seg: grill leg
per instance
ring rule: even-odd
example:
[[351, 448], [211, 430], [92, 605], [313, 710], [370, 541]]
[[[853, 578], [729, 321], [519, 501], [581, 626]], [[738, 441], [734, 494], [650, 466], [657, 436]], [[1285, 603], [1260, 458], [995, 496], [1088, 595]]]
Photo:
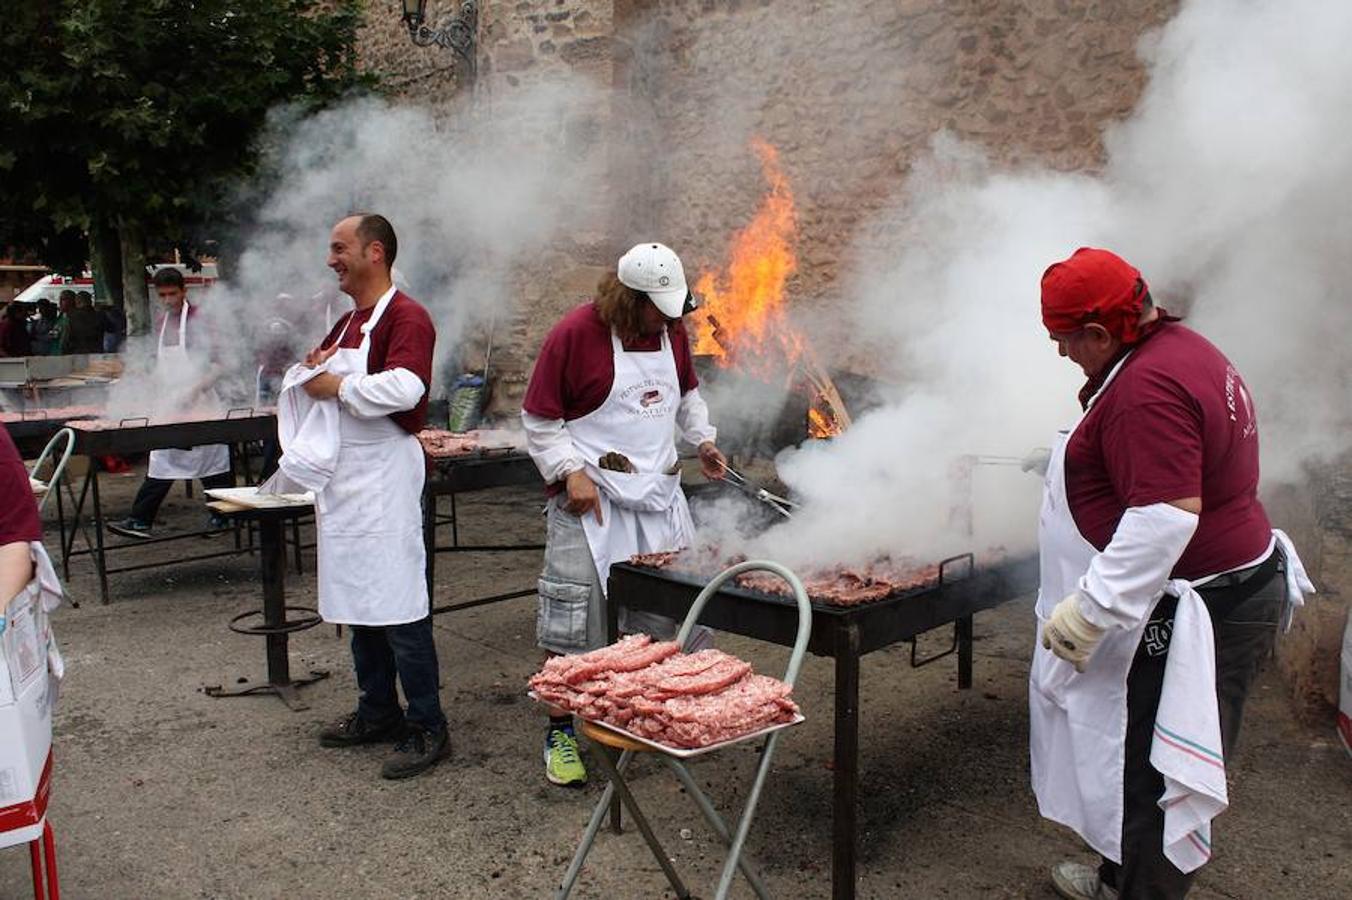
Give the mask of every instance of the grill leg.
[[104, 521], [102, 513], [99, 486], [98, 468], [100, 464], [98, 458], [90, 457], [90, 484], [92, 488], [93, 516], [96, 547], [94, 555], [99, 582], [101, 602], [105, 605], [109, 603], [108, 582], [106, 566], [104, 539]]
[[437, 496], [429, 491], [425, 491], [423, 497], [423, 535], [425, 554], [425, 575], [430, 605], [433, 594], [433, 586], [435, 575], [436, 551], [436, 524]]
[[835, 659], [833, 856], [832, 865], [832, 900], [854, 900], [856, 885], [856, 846], [858, 803], [858, 706], [859, 684], [859, 634], [857, 625], [851, 624], [841, 627], [837, 633]]
[[961, 618], [955, 622], [958, 650], [958, 689], [968, 689], [972, 686], [973, 670], [973, 617], [969, 615]]

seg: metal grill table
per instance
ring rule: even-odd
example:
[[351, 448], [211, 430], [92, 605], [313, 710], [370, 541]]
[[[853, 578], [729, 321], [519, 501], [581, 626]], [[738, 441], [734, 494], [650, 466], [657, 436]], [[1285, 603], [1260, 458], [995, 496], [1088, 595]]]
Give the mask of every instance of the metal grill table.
[[19, 414], [6, 414], [3, 420], [4, 425], [13, 440], [22, 458], [32, 458], [40, 454], [52, 437], [72, 420], [94, 418], [93, 414], [89, 413], [70, 415], [47, 415], [44, 410], [37, 410], [29, 413]]
[[[832, 890], [834, 900], [855, 898], [857, 837], [858, 773], [859, 660], [864, 655], [904, 641], [912, 641], [912, 665], [923, 665], [953, 653], [957, 654], [959, 688], [970, 688], [972, 677], [972, 615], [1032, 591], [1037, 583], [1036, 559], [1025, 559], [988, 567], [976, 567], [969, 555], [941, 563], [939, 582], [892, 595], [879, 601], [846, 607], [812, 602], [813, 618], [809, 653], [835, 659]], [[612, 642], [618, 638], [618, 614], [621, 607], [660, 614], [680, 621], [705, 583], [698, 575], [640, 567], [625, 563], [611, 566], [607, 603], [609, 637]], [[710, 601], [699, 621], [708, 627], [785, 646], [793, 645], [798, 615], [792, 600], [725, 585]], [[927, 659], [916, 659], [915, 637], [950, 623], [955, 629], [951, 648]]]
[[[543, 551], [544, 543], [514, 544], [464, 544], [460, 543], [456, 499], [457, 494], [501, 487], [542, 485], [542, 479], [534, 463], [523, 449], [482, 450], [467, 454], [444, 457], [428, 457], [429, 471], [423, 494], [423, 526], [426, 555], [426, 575], [429, 597], [433, 596], [436, 554], [443, 553]], [[430, 614], [436, 615], [536, 594], [536, 586], [530, 588], [433, 607]], [[451, 524], [452, 544], [438, 545], [435, 531], [441, 524]], [[441, 516], [438, 511], [438, 498], [448, 494], [450, 498], [450, 516]]]
[[[253, 548], [240, 548], [109, 569], [106, 560], [108, 552], [178, 540], [204, 533], [194, 532], [107, 546], [104, 537], [104, 521], [99, 486], [99, 456], [144, 453], [153, 450], [220, 444], [232, 445], [267, 439], [276, 436], [276, 416], [271, 413], [261, 414], [247, 409], [243, 414], [214, 419], [152, 424], [144, 418], [122, 420], [116, 427], [89, 427], [89, 423], [77, 421], [68, 422], [76, 436], [74, 452], [88, 457], [89, 466], [73, 514], [68, 539], [63, 536], [62, 549], [63, 566], [68, 579], [70, 558], [87, 554], [94, 556], [102, 603], [109, 602], [107, 575], [251, 552]], [[92, 496], [93, 548], [74, 550], [74, 544], [86, 498]]]

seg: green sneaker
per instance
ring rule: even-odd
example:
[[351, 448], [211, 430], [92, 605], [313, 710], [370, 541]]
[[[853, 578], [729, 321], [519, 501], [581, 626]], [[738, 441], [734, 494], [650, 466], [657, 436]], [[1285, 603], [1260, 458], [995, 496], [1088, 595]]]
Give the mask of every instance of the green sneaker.
[[585, 785], [587, 778], [587, 773], [579, 754], [578, 742], [571, 729], [551, 728], [547, 734], [544, 752], [544, 758], [547, 778], [552, 784], [569, 787]]

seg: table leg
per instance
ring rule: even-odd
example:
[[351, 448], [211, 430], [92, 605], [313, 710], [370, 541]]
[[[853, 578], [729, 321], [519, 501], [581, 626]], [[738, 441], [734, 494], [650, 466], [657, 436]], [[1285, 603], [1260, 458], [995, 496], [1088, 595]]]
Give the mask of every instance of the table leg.
[[99, 582], [101, 602], [105, 605], [109, 603], [108, 585], [105, 556], [104, 527], [99, 487], [98, 469], [100, 464], [98, 458], [90, 457], [90, 476], [92, 488], [93, 515], [96, 546], [94, 556]]
[[[280, 628], [286, 621], [284, 580], [286, 564], [283, 537], [284, 524], [281, 519], [266, 517], [259, 519], [261, 572], [263, 591], [263, 619], [266, 626]], [[289, 685], [291, 681], [289, 670], [288, 637], [287, 633], [274, 633], [266, 635], [268, 681], [275, 686]]]
[[857, 624], [840, 626], [835, 644], [834, 781], [832, 888], [832, 900], [853, 900], [855, 895], [858, 805], [858, 715], [859, 680], [859, 634]]
[[955, 624], [958, 648], [958, 689], [968, 689], [972, 686], [973, 668], [973, 617], [969, 615], [958, 619]]

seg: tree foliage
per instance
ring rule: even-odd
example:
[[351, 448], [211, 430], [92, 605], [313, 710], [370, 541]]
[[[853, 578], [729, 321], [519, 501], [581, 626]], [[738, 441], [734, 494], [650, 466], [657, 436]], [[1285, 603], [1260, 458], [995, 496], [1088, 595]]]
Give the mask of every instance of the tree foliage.
[[48, 0], [10, 4], [0, 34], [0, 54], [8, 69], [0, 81], [0, 197], [0, 242], [39, 253], [49, 265], [67, 269], [87, 257], [87, 244], [73, 239], [104, 228], [140, 230], [151, 244], [180, 243], [226, 227], [233, 186], [251, 173], [257, 158], [257, 142], [271, 109], [285, 103], [315, 108], [370, 84], [358, 71], [355, 46], [360, 17], [358, 0]]

